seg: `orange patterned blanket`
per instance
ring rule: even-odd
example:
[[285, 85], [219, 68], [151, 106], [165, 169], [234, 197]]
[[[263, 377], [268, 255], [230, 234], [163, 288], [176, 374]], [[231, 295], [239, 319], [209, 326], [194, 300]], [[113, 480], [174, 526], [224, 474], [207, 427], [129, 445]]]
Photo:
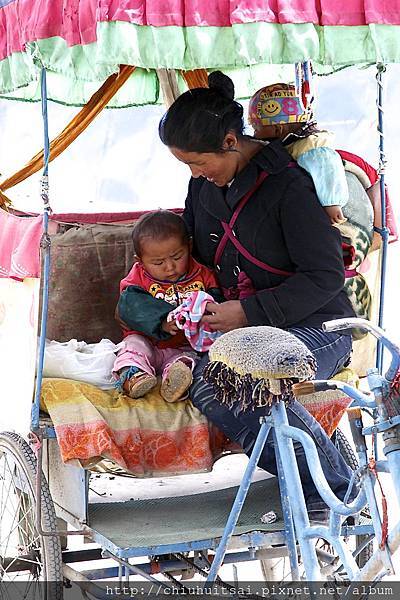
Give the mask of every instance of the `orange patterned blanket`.
[[229, 450], [229, 442], [222, 435], [211, 430], [205, 417], [188, 401], [170, 404], [164, 401], [156, 390], [151, 392], [143, 399], [133, 400], [115, 391], [106, 392], [86, 383], [71, 380], [54, 378], [43, 380], [41, 408], [50, 414], [54, 425], [63, 461], [69, 463], [77, 461], [85, 468], [92, 467], [105, 458], [110, 460], [135, 476], [144, 477], [211, 471], [214, 462], [220, 455]]
[[[103, 391], [92, 385], [72, 380], [52, 378], [43, 380], [41, 408], [49, 414], [54, 425], [63, 461], [71, 463], [77, 461], [85, 468], [95, 467], [104, 459], [110, 460], [124, 470], [138, 477], [147, 477], [211, 471], [214, 461], [225, 453], [241, 451], [238, 447], [230, 442], [225, 436], [208, 423], [206, 418], [193, 406], [189, 400], [172, 404], [164, 401], [156, 389], [148, 393], [144, 399], [133, 400], [116, 391]], [[320, 423], [330, 437], [350, 402], [349, 398], [340, 391], [331, 391], [299, 397], [299, 399]], [[356, 386], [356, 375], [349, 369], [344, 369], [336, 378]]]

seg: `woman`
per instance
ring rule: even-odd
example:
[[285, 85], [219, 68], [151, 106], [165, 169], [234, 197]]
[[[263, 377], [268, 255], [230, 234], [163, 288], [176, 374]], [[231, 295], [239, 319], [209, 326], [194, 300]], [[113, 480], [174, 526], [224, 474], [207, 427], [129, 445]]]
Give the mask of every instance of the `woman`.
[[[290, 331], [305, 343], [314, 354], [318, 364], [317, 378], [329, 378], [349, 361], [352, 343], [350, 335], [322, 332], [322, 323], [330, 319], [355, 316], [343, 288], [344, 274], [340, 234], [331, 224], [316, 196], [312, 181], [307, 174], [295, 165], [279, 140], [265, 143], [243, 134], [243, 109], [234, 99], [234, 89], [231, 80], [219, 71], [209, 75], [209, 89], [200, 88], [189, 91], [179, 97], [163, 117], [159, 128], [160, 138], [178, 160], [188, 165], [192, 173], [184, 214], [188, 227], [194, 238], [194, 255], [202, 263], [216, 270], [227, 301], [222, 304], [208, 303], [209, 314], [203, 318], [213, 329], [225, 332], [248, 325], [271, 325]], [[204, 361], [196, 368], [191, 394], [194, 405], [232, 439], [240, 443], [246, 453], [251, 452], [259, 427], [258, 416], [255, 412], [237, 415], [214, 400], [212, 388], [201, 379]], [[311, 434], [317, 447], [324, 472], [334, 492], [343, 500], [350, 477], [349, 468], [319, 425], [297, 401], [288, 410], [289, 423]], [[310, 517], [319, 516], [326, 507], [319, 496], [309, 473], [302, 447], [295, 444], [296, 454]], [[266, 470], [277, 474], [272, 439], [265, 446], [259, 465]], [[234, 235], [224, 239], [224, 226], [234, 221]]]

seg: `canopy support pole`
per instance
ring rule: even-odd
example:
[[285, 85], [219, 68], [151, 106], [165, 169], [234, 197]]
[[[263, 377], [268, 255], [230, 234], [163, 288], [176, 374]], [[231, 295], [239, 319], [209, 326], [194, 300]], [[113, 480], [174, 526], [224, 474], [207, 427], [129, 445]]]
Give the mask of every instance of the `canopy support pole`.
[[48, 168], [50, 156], [50, 146], [48, 128], [47, 97], [46, 69], [42, 67], [41, 76], [41, 101], [43, 125], [44, 144], [43, 157], [43, 174], [41, 180], [41, 195], [43, 202], [43, 231], [40, 246], [42, 261], [42, 301], [40, 321], [40, 331], [38, 357], [38, 362], [35, 393], [31, 416], [31, 424], [33, 432], [39, 428], [40, 397], [43, 377], [44, 356], [47, 325], [48, 302], [50, 263], [50, 248], [51, 244], [50, 237], [48, 233], [48, 224], [51, 211], [49, 200]]
[[[386, 157], [384, 149], [384, 120], [383, 97], [383, 74], [386, 70], [386, 66], [380, 62], [377, 66], [377, 72], [376, 76], [377, 86], [378, 132], [379, 136], [379, 166], [378, 171], [380, 178], [380, 192], [382, 223], [380, 228], [376, 229], [382, 238], [381, 253], [381, 278], [378, 319], [378, 326], [383, 328], [384, 303], [385, 297], [386, 274], [389, 233], [386, 221], [386, 198], [385, 181]], [[380, 373], [382, 373], [383, 365], [383, 346], [378, 340], [376, 362], [376, 366]]]

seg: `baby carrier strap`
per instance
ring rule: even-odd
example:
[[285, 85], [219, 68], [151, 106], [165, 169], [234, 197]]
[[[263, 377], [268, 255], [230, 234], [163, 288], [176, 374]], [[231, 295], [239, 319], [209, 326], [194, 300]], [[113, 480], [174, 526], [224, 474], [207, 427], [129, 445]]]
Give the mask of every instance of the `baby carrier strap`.
[[[253, 187], [241, 199], [228, 223], [221, 221], [224, 233], [217, 247], [214, 259], [214, 267], [219, 270], [219, 262], [228, 241], [229, 240], [243, 257], [253, 264], [262, 269], [271, 273], [287, 277], [294, 275], [295, 273], [274, 267], [260, 260], [251, 254], [239, 241], [236, 236], [233, 228], [241, 211], [253, 195], [259, 188], [263, 182], [270, 174], [263, 170], [259, 175]], [[354, 248], [344, 241], [342, 245], [345, 267], [351, 263], [354, 257]], [[345, 279], [356, 276], [356, 270], [345, 268]], [[292, 167], [296, 166], [296, 162], [290, 162], [287, 166]]]
[[[221, 224], [224, 228], [224, 224], [231, 233], [238, 217], [243, 208], [247, 203], [252, 196], [261, 185], [263, 181], [267, 178], [269, 174], [263, 170], [259, 175], [254, 185], [242, 198], [236, 208], [228, 224], [222, 221], [221, 220]], [[224, 229], [224, 233], [217, 247], [214, 259], [214, 264], [217, 269], [220, 259], [227, 243], [230, 238], [228, 231]], [[234, 235], [232, 232], [232, 236]]]
[[[219, 270], [219, 262], [228, 241], [231, 241], [240, 254], [246, 258], [250, 262], [264, 270], [278, 275], [289, 276], [293, 275], [294, 273], [276, 268], [256, 258], [240, 243], [235, 234], [233, 228], [240, 213], [244, 207], [263, 182], [270, 174], [263, 170], [259, 175], [253, 187], [241, 199], [228, 223], [221, 221], [221, 224], [224, 230], [224, 233], [217, 247], [214, 259], [214, 264], [216, 269]], [[291, 161], [287, 166], [292, 167], [297, 164]]]
[[228, 224], [222, 222], [222, 226], [223, 226], [226, 237], [226, 242], [228, 238], [233, 244], [240, 254], [241, 254], [250, 262], [254, 264], [264, 270], [278, 275], [289, 276], [294, 275], [294, 272], [291, 272], [276, 268], [260, 260], [255, 257], [239, 242], [234, 233], [232, 229], [230, 229]]

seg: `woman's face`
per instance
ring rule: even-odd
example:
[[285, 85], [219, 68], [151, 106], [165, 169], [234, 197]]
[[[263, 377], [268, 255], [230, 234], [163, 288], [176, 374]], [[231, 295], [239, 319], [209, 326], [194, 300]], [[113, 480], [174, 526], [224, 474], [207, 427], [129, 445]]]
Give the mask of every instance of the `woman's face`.
[[204, 177], [209, 181], [220, 187], [222, 187], [229, 183], [236, 175], [239, 169], [240, 154], [230, 147], [224, 151], [216, 153], [211, 152], [203, 153], [184, 151], [173, 147], [169, 150], [178, 160], [188, 165], [194, 178]]

